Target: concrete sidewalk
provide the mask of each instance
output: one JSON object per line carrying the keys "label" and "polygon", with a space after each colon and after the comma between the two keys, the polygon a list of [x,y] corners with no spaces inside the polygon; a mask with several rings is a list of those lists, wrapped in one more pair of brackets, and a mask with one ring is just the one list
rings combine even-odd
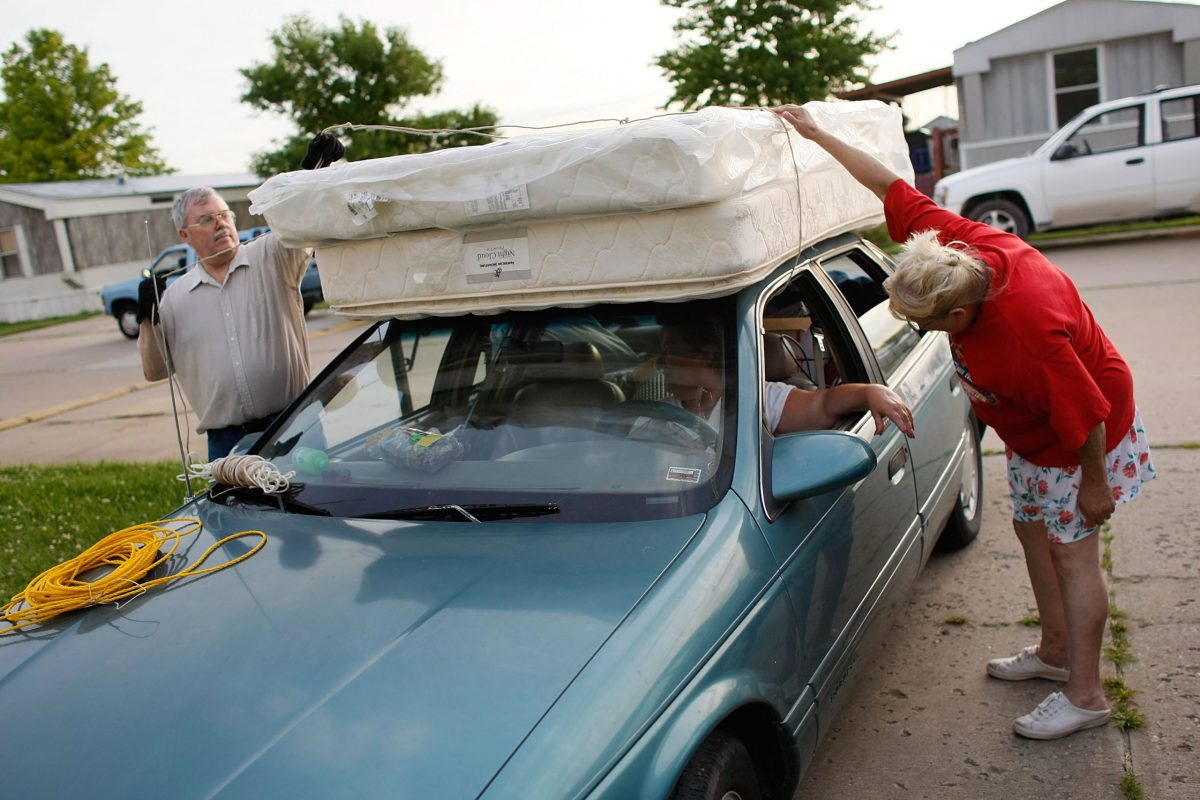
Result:
{"label": "concrete sidewalk", "polygon": [[[935,555],[918,581],[907,607],[849,699],[796,797],[830,800],[885,800],[921,798],[1120,800],[1124,797],[1119,784],[1127,764],[1154,800],[1197,800],[1200,792],[1200,634],[1200,545],[1191,498],[1200,474],[1200,450],[1161,449],[1153,453],[1159,476],[1136,502],[1120,507],[1112,525],[1110,593],[1113,604],[1127,615],[1128,635],[1136,661],[1120,670],[1146,720],[1146,727],[1127,736],[1114,725],[1047,742],[1024,740],[1011,733],[1012,721],[1032,708],[1059,685],[1044,680],[1007,683],[986,678],[984,663],[1037,641],[1038,630],[1021,625],[1021,619],[1036,612],[1020,548],[1011,527],[1003,455],[985,458],[985,519],[979,541],[962,552]],[[1105,678],[1118,673],[1111,661],[1101,661]]]}

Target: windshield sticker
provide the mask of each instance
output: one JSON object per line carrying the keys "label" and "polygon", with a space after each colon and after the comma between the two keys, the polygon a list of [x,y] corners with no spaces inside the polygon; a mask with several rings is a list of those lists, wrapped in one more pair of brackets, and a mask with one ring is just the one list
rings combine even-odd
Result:
{"label": "windshield sticker", "polygon": [[691,483],[697,483],[701,480],[702,470],[697,468],[691,468],[672,466],[667,469],[666,479],[670,481],[679,481]]}
{"label": "windshield sticker", "polygon": [[501,231],[489,231],[465,235],[463,249],[463,263],[467,282],[472,284],[525,279],[531,278],[528,239],[524,228]]}
{"label": "windshield sticker", "polygon": [[464,202],[464,214],[469,217],[523,210],[529,210],[531,206],[526,185],[522,184],[485,198],[468,200]]}

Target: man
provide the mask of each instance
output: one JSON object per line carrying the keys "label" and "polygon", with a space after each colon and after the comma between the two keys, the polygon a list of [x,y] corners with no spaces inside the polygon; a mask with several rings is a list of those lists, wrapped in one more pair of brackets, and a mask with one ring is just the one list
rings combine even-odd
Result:
{"label": "man", "polygon": [[[276,415],[308,384],[310,373],[307,333],[299,288],[309,256],[306,250],[285,247],[272,233],[242,245],[239,241],[234,214],[214,189],[203,187],[189,190],[177,199],[171,212],[181,240],[196,250],[197,264],[158,295],[161,287],[148,277],[139,288],[139,350],[146,379],[158,381],[174,371],[187,398],[198,417],[197,433],[207,433],[209,462],[226,455],[245,434],[264,430]],[[304,168],[323,166],[341,157],[345,150],[336,138],[322,133],[312,140]]]}
{"label": "man", "polygon": [[988,675],[1001,680],[1047,679],[1066,682],[1061,692],[1053,692],[1031,712],[1016,719],[1013,731],[1026,738],[1053,739],[1107,723],[1110,714],[1099,674],[1099,659],[1108,600],[1099,560],[1098,527],[1112,515],[1116,505],[1134,499],[1155,475],[1145,434],[1134,400],[1132,374],[1065,274],[1019,238],[963,218],[936,206],[873,157],[824,131],[804,108],[790,105],[774,110],[803,136],[823,148],[883,201],[891,237],[906,244],[894,276],[886,282],[892,312],[923,330],[948,332],[957,370],[977,416],[1005,440],[1014,529],[1022,546],[1041,623],[1041,640],[1011,657],[995,659],[987,664]]}

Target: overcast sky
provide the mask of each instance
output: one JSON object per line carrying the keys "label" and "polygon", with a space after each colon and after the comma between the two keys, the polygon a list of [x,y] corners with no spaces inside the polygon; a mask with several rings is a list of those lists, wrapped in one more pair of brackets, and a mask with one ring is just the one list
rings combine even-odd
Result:
{"label": "overcast sky", "polygon": [[[247,87],[237,70],[271,58],[268,38],[288,15],[304,14],[325,25],[336,25],[339,12],[355,20],[368,19],[380,27],[404,27],[412,43],[444,66],[445,82],[441,94],[421,105],[422,110],[464,108],[478,101],[492,108],[509,124],[540,125],[601,117],[636,118],[653,114],[670,97],[670,86],[653,62],[657,54],[674,46],[676,11],[652,0],[350,0],[321,4],[287,0],[202,0],[185,4],[168,0],[45,0],[4,3],[0,49],[6,51],[34,27],[58,29],[71,44],[87,48],[92,64],[108,63],[120,91],[143,104],[142,121],[168,164],[188,174],[247,170],[251,153],[268,147],[292,129],[284,118],[255,112],[237,100]],[[1008,0],[1002,3],[930,2],[926,0],[883,0],[864,20],[877,34],[896,33],[895,49],[875,59],[876,83],[952,64],[952,50],[1057,4],[1052,0]],[[918,125],[954,106],[952,89],[933,90],[907,110]]]}

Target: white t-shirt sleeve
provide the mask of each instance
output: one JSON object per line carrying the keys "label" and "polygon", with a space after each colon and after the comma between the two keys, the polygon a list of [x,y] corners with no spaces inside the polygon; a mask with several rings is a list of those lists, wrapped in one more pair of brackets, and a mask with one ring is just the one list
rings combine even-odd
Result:
{"label": "white t-shirt sleeve", "polygon": [[763,415],[764,423],[770,433],[774,433],[779,425],[787,398],[794,387],[789,384],[778,382],[766,382],[765,386]]}

